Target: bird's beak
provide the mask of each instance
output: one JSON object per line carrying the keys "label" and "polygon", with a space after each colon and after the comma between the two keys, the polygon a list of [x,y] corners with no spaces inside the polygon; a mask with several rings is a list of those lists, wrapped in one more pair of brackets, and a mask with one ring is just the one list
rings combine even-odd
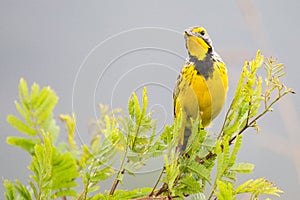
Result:
{"label": "bird's beak", "polygon": [[184,36],[191,36],[192,35],[190,30],[188,29],[187,28],[184,32]]}

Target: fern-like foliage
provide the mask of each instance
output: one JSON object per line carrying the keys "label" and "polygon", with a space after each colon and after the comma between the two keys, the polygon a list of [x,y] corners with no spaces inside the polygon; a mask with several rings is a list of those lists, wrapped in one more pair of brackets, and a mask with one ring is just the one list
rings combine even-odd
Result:
{"label": "fern-like foliage", "polygon": [[146,93],[146,88],[144,88],[142,96],[142,100],[140,105],[137,95],[134,93],[128,101],[128,111],[129,115],[128,117],[124,117],[118,127],[122,134],[119,135],[120,142],[119,144],[121,148],[120,156],[121,158],[121,164],[110,191],[109,194],[113,195],[119,182],[122,182],[125,173],[133,175],[135,171],[143,167],[148,159],[162,155],[163,151],[163,148],[161,148],[161,143],[159,139],[155,139],[156,134],[156,130],[155,121],[151,117],[151,112],[147,112],[148,99]]}
{"label": "fern-like foliage", "polygon": [[[99,119],[92,121],[90,130],[94,133],[89,144],[79,145],[76,141],[76,119],[75,114],[59,116],[64,123],[68,141],[62,142],[56,142],[59,131],[53,115],[53,110],[58,100],[54,91],[49,87],[41,88],[34,82],[30,89],[24,79],[20,79],[19,90],[19,101],[14,102],[20,117],[9,115],[6,120],[26,137],[7,137],[7,143],[24,149],[31,155],[32,159],[28,167],[31,172],[29,183],[24,184],[17,180],[13,182],[4,179],[4,186],[6,190],[4,197],[9,200],[22,199],[65,199],[90,200],[107,199],[111,200],[128,199],[184,199],[187,195],[192,199],[216,199],[223,200],[238,199],[239,195],[247,193],[251,195],[251,199],[256,200],[261,194],[278,196],[283,192],[272,183],[264,178],[247,181],[241,185],[237,184],[238,174],[252,173],[254,164],[237,162],[237,156],[242,144],[244,131],[250,128],[258,129],[258,120],[272,109],[273,105],[287,94],[294,93],[292,89],[288,88],[280,82],[280,78],[285,74],[283,65],[278,63],[273,59],[265,59],[258,51],[254,60],[245,62],[232,102],[225,117],[221,131],[217,134],[208,133],[203,129],[200,118],[192,123],[192,132],[189,138],[185,152],[178,152],[179,133],[182,121],[181,116],[177,117],[171,125],[166,125],[162,133],[158,135],[156,129],[156,122],[151,116],[152,112],[147,110],[148,103],[147,92],[145,87],[139,101],[137,94],[133,93],[128,102],[128,115],[117,109],[110,111],[107,106],[99,105],[100,115]],[[163,157],[162,170],[152,188],[140,188],[129,190],[119,190],[118,185],[123,182],[125,175],[135,175],[135,172],[145,166],[150,159],[159,156]],[[111,189],[103,191],[100,186],[103,181],[111,181]],[[266,75],[262,76],[257,72],[264,66]],[[119,168],[113,167],[117,163]]]}
{"label": "fern-like foliage", "polygon": [[[215,194],[218,199],[235,199],[237,194],[245,192],[247,190],[240,190],[243,188],[244,184],[236,189],[236,173],[251,173],[254,168],[254,165],[247,163],[236,163],[236,156],[240,148],[242,140],[242,134],[247,128],[254,127],[257,131],[259,128],[256,122],[268,112],[271,111],[273,105],[284,96],[290,93],[294,93],[294,91],[280,83],[279,78],[284,75],[284,69],[282,64],[276,64],[275,59],[266,59],[264,64],[264,58],[258,50],[255,59],[250,62],[246,61],[238,84],[234,98],[226,115],[224,123],[221,132],[218,137],[218,141],[213,153],[217,155],[217,175],[215,179],[214,188],[211,193],[209,199],[211,199]],[[257,182],[266,183],[259,186],[253,184],[251,188],[258,193],[249,193],[253,194],[255,199],[262,194],[278,195],[283,192],[264,179],[258,179]],[[266,74],[265,80],[256,72],[263,66],[264,66]],[[234,146],[231,153],[229,146],[234,143]],[[260,186],[268,188],[265,190],[260,188]]]}
{"label": "fern-like foliage", "polygon": [[58,98],[54,91],[49,87],[45,87],[40,89],[39,85],[35,83],[31,86],[30,92],[28,86],[24,79],[21,79],[19,85],[19,102],[15,100],[15,105],[20,115],[20,118],[13,115],[8,115],[7,120],[14,128],[30,137],[31,138],[15,137],[7,137],[7,143],[13,145],[17,146],[27,151],[32,155],[34,154],[34,146],[40,143],[42,139],[42,132],[50,132],[55,143],[59,131],[59,127],[57,126],[53,117],[53,110],[56,104],[57,104]]}
{"label": "fern-like foliage", "polygon": [[[184,156],[177,157],[170,163],[170,159],[165,161],[165,177],[161,178],[164,183],[162,186],[154,195],[163,194],[183,199],[185,195],[199,195],[203,198],[207,183],[213,186],[207,199],[235,199],[237,193],[236,188],[237,174],[250,173],[254,170],[254,165],[250,163],[237,163],[236,158],[242,143],[242,133],[247,129],[253,127],[258,130],[257,120],[270,111],[272,106],[280,99],[287,94],[294,93],[292,89],[288,88],[279,82],[279,78],[284,75],[284,69],[282,64],[276,64],[275,59],[264,59],[259,50],[252,61],[246,61],[243,68],[236,90],[234,97],[226,115],[223,126],[217,137],[210,135],[201,127],[201,123],[197,119],[193,124],[193,130],[188,142],[187,149]],[[276,187],[269,184],[271,193],[266,190],[252,189],[256,191],[260,191],[257,196],[263,194],[277,195],[282,192]],[[263,77],[258,74],[258,70],[264,65],[267,78],[263,79]],[[211,178],[211,171],[216,164],[216,176]],[[173,158],[169,154],[169,158]]]}
{"label": "fern-like foliage", "polygon": [[76,192],[72,189],[77,185],[75,180],[79,175],[77,168],[76,161],[69,152],[62,153],[57,148],[53,146],[57,138],[59,130],[53,117],[53,110],[58,100],[58,98],[53,90],[49,87],[40,88],[35,82],[31,87],[30,92],[28,86],[25,80],[21,78],[19,85],[19,102],[15,101],[15,104],[21,118],[11,115],[7,116],[7,121],[15,128],[19,131],[27,135],[27,137],[8,137],[7,142],[12,145],[17,146],[29,152],[32,157],[32,161],[28,168],[32,171],[31,179],[28,186],[22,185],[17,179],[16,184],[6,180],[4,185],[7,190],[6,197],[8,199],[52,199],[64,196],[75,196]]}
{"label": "fern-like foliage", "polygon": [[243,131],[248,126],[255,126],[255,123],[249,124],[251,118],[257,114],[262,98],[262,77],[257,75],[258,70],[262,65],[265,57],[261,56],[259,51],[258,51],[255,59],[252,62],[246,61],[243,67],[242,71],[235,94],[229,109],[226,116],[220,137],[224,135],[228,135],[229,137],[233,137]]}
{"label": "fern-like foliage", "polygon": [[70,153],[61,153],[57,152],[55,148],[53,148],[51,140],[50,141],[51,136],[43,134],[43,144],[39,144],[35,146],[35,154],[29,168],[33,173],[31,177],[30,185],[34,193],[36,199],[52,199],[64,196],[76,196],[76,192],[70,188],[77,186],[76,182],[74,181],[79,175],[76,164],[75,160],[71,157]]}
{"label": "fern-like foliage", "polygon": [[258,178],[260,179],[252,180],[252,179],[247,181],[241,185],[236,188],[235,192],[236,194],[249,193],[251,194],[251,200],[253,199],[254,200],[258,198],[261,194],[268,194],[273,195],[279,197],[280,195],[278,194],[283,193],[278,187],[274,186],[274,183],[270,182],[264,178]]}
{"label": "fern-like foliage", "polygon": [[28,168],[32,171],[31,179],[29,182],[29,186],[22,185],[19,181],[16,181],[16,185],[12,184],[11,182],[6,180],[4,185],[7,190],[6,197],[8,199],[34,199],[54,199],[59,197],[68,196],[76,196],[77,192],[71,188],[77,186],[75,180],[79,175],[76,164],[75,160],[70,156],[70,153],[60,153],[52,146],[51,137],[50,135],[42,134],[43,140],[43,144],[36,144],[34,148],[34,155],[31,163]]}

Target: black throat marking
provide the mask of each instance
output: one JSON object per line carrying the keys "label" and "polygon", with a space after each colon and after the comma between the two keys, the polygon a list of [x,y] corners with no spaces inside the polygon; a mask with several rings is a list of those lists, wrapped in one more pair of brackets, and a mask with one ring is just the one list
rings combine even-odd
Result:
{"label": "black throat marking", "polygon": [[197,70],[197,74],[201,75],[205,77],[205,79],[207,79],[211,76],[212,76],[213,71],[214,67],[213,64],[214,64],[212,59],[209,53],[207,53],[204,60],[200,60],[195,57],[196,56],[189,55],[189,61],[194,63],[195,69]]}

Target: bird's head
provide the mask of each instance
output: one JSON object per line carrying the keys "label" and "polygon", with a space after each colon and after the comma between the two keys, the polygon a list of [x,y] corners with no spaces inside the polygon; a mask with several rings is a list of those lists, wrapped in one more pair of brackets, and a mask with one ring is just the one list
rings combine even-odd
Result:
{"label": "bird's head", "polygon": [[212,43],[210,38],[205,28],[197,26],[198,27],[193,27],[189,28],[184,31],[184,35],[186,42],[186,47],[188,51],[189,55],[193,56],[200,60],[202,60],[205,58],[206,54],[211,52],[213,49]]}

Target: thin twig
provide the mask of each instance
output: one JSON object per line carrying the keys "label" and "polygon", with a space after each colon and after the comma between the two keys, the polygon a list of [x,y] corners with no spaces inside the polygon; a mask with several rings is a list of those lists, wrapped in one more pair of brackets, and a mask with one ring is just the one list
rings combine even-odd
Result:
{"label": "thin twig", "polygon": [[168,190],[168,187],[166,183],[164,183],[160,189],[153,195],[156,196],[157,196]]}
{"label": "thin twig", "polygon": [[120,168],[116,177],[110,190],[109,194],[112,195],[114,194],[114,192],[116,189],[120,181],[119,176],[120,178],[121,173],[123,175],[125,172],[124,163],[125,165],[125,160],[127,156],[128,151],[128,147],[127,147],[124,153],[124,158],[123,156],[122,162],[120,166]]}
{"label": "thin twig", "polygon": [[217,139],[221,138],[222,134],[223,134],[222,130],[224,130],[225,125],[227,120],[226,120],[228,116],[233,105],[234,99],[231,101],[231,103],[228,110],[227,111],[225,116],[225,120],[224,121],[221,130],[220,128],[220,133],[218,135]]}
{"label": "thin twig", "polygon": [[94,172],[95,174],[96,169],[94,169],[95,160],[93,160],[91,165],[91,169],[92,169],[89,174],[89,178],[88,176],[85,186],[84,184],[84,189],[77,199],[77,200],[86,199],[87,197],[89,186],[90,186],[91,178],[93,175]]}
{"label": "thin twig", "polygon": [[149,193],[149,197],[152,197],[154,194],[154,192],[161,179],[162,176],[165,169],[165,168],[164,166],[154,186],[150,194]]}
{"label": "thin twig", "polygon": [[229,142],[231,144],[232,144],[234,140],[235,140],[237,136],[242,134],[246,129],[254,125],[254,123],[269,111],[270,111],[271,107],[278,101],[287,94],[289,93],[293,93],[293,91],[291,90],[286,90],[283,94],[278,96],[277,98],[273,100],[271,104],[261,113],[253,119],[250,123],[245,125],[244,128],[239,131],[239,133],[232,138],[231,139]]}
{"label": "thin twig", "polygon": [[119,172],[117,176],[116,178],[117,179],[115,179],[109,194],[112,195],[114,194],[114,192],[116,189],[120,181],[120,179],[118,178],[120,175],[121,173],[123,175],[125,173],[125,169],[124,169],[120,172],[119,170],[120,174]]}
{"label": "thin twig", "polygon": [[[120,177],[121,173],[123,175],[125,173],[125,169],[123,168],[125,163],[125,160],[127,156],[130,144],[127,144],[127,147],[125,152],[124,155],[120,168],[116,177],[112,186],[109,194],[112,195],[114,194],[114,192],[116,189],[120,181],[119,177]],[[138,136],[141,124],[142,118],[144,116],[141,116],[138,122],[136,132],[133,143],[132,144],[131,149],[134,149],[135,144],[137,136]]]}

